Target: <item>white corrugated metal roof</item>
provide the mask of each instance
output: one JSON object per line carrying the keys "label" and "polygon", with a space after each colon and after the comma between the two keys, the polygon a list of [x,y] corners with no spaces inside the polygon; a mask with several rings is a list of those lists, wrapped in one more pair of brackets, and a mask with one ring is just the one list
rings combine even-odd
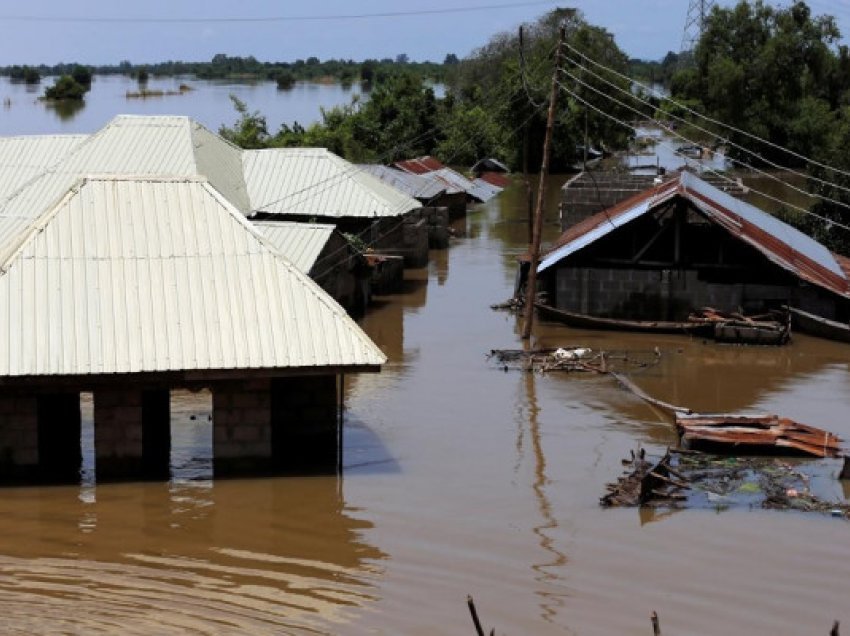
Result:
{"label": "white corrugated metal roof", "polygon": [[361,164],[357,166],[375,177],[412,197],[419,199],[431,199],[440,195],[445,192],[453,193],[463,191],[442,180],[431,177],[428,173],[421,175],[406,172],[379,164]]}
{"label": "white corrugated metal roof", "polygon": [[377,366],[386,358],[341,307],[292,264],[281,256],[235,207],[204,180],[147,177],[96,178],[80,181],[17,240],[15,249],[0,265],[0,376],[69,375],[200,370],[341,366]]}
{"label": "white corrugated metal roof", "polygon": [[101,130],[76,144],[63,159],[21,186],[0,203],[0,261],[4,260],[6,243],[65,194],[80,178],[98,174],[114,175],[125,174],[173,175],[185,177],[203,176],[234,205],[244,213],[249,211],[247,192],[242,174],[241,150],[185,116],[138,116],[122,115],[114,118]]}
{"label": "white corrugated metal roof", "polygon": [[419,202],[325,149],[319,148],[282,148],[278,149],[247,150],[243,152],[244,172],[252,210],[268,213],[335,218],[356,217],[366,218],[395,217],[422,206]]}
{"label": "white corrugated metal roof", "polygon": [[5,198],[29,181],[64,158],[67,154],[88,137],[87,135],[31,135],[27,136],[0,137],[0,199]]}
{"label": "white corrugated metal roof", "polygon": [[253,223],[279,252],[303,272],[309,273],[331,236],[335,230],[335,226],[326,224],[315,224],[278,221],[257,221]]}

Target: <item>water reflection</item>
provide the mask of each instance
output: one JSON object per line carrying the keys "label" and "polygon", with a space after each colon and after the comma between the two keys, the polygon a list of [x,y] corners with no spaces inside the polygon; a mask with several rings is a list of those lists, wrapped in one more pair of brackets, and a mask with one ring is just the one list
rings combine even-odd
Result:
{"label": "water reflection", "polygon": [[335,478],[316,478],[122,485],[75,488],[5,489],[0,506],[0,598],[5,630],[43,633],[47,631],[150,633],[229,631],[244,633],[280,633],[281,629],[312,629],[325,634],[329,625],[343,623],[353,610],[373,601],[372,580],[379,575],[385,554],[363,540],[362,533],[373,525],[346,507]]}
{"label": "water reflection", "polygon": [[527,372],[524,376],[524,384],[527,395],[527,410],[530,440],[535,463],[533,489],[542,522],[532,528],[539,541],[540,547],[550,555],[550,559],[542,563],[536,563],[531,566],[536,574],[535,579],[541,586],[534,592],[541,597],[540,609],[543,620],[552,624],[558,612],[558,608],[563,607],[564,592],[552,592],[552,586],[563,581],[557,570],[567,563],[567,556],[557,548],[557,544],[549,532],[558,527],[558,522],[554,516],[546,491],[549,483],[546,473],[546,457],[543,450],[540,427],[538,416],[540,409],[537,399],[534,374]]}
{"label": "water reflection", "polygon": [[58,118],[63,122],[70,122],[85,106],[85,102],[81,100],[61,100],[59,101],[45,101],[44,103],[46,108],[55,113]]}

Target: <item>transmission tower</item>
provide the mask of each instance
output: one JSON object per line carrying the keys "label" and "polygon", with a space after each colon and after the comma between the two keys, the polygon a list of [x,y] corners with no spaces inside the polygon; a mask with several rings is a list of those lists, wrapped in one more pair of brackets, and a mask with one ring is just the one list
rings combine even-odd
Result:
{"label": "transmission tower", "polygon": [[693,50],[700,38],[704,30],[707,18],[715,4],[715,0],[689,0],[689,5],[684,30],[681,47],[681,53]]}

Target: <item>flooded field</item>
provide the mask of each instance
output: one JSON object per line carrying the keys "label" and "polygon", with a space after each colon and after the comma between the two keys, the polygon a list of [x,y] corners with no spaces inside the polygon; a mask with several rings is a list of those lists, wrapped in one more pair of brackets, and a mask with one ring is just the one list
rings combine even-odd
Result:
{"label": "flooded field", "polygon": [[[428,269],[409,272],[404,294],[379,300],[360,323],[390,359],[381,374],[347,378],[344,473],[322,477],[210,481],[208,394],[174,396],[174,478],[170,483],[95,485],[90,479],[78,487],[6,489],[0,499],[0,608],[7,633],[406,634],[473,634],[465,600],[472,593],[485,626],[503,634],[646,635],[651,611],[658,611],[665,634],[827,634],[834,618],[848,622],[850,524],[827,516],[737,508],[666,512],[600,508],[598,498],[623,469],[619,460],[639,445],[656,454],[676,440],[670,421],[606,377],[505,372],[485,360],[491,348],[521,348],[517,318],[488,308],[512,294],[515,256],[527,249],[522,192],[514,187],[458,224],[450,250],[434,252]],[[633,381],[660,399],[706,411],[776,412],[850,438],[850,347],[800,336],[783,349],[724,346],[679,336],[605,334],[541,323],[532,344],[662,352],[658,364],[632,374]],[[835,498],[844,498],[836,460],[822,460],[825,486]],[[547,239],[557,234],[557,181],[550,191]]]}

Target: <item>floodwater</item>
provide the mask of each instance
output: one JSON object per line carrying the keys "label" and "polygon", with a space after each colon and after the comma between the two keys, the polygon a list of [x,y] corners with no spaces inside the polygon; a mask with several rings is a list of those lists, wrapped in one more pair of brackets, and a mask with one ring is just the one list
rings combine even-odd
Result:
{"label": "floodwater", "polygon": [[[832,518],[744,509],[655,512],[599,509],[597,499],[621,471],[620,458],[639,445],[657,453],[676,440],[668,420],[605,378],[502,372],[484,360],[489,349],[520,347],[517,318],[488,308],[511,295],[515,256],[527,249],[522,193],[517,187],[469,214],[450,250],[435,251],[429,268],[409,273],[405,293],[377,301],[361,324],[390,358],[382,374],[348,378],[343,476],[211,481],[209,394],[178,393],[173,399],[173,479],[170,483],[96,485],[91,448],[91,403],[85,400],[83,481],[76,487],[4,489],[0,504],[0,601],[5,633],[463,634],[473,631],[464,600],[472,593],[486,626],[508,634],[646,634],[650,611],[658,611],[666,632],[696,634],[825,633],[834,618],[846,621],[848,524]],[[784,349],[748,349],[707,344],[686,338],[590,333],[544,323],[536,327],[534,344],[663,352],[658,364],[633,375],[636,382],[661,399],[707,411],[773,411],[850,436],[849,347],[801,337]],[[98,77],[82,110],[60,113],[35,100],[37,91],[0,79],[0,101],[11,100],[0,112],[0,134],[93,132],[116,113],[189,114],[214,130],[237,119],[228,96],[232,93],[266,115],[272,132],[283,123],[316,121],[320,107],[349,102],[352,90],[304,83],[282,92],[271,83],[233,84],[180,79],[152,80],[147,88],[169,91],[183,81],[198,89],[181,95],[127,100],[136,83],[123,77]],[[557,180],[548,203],[547,239],[557,234]],[[833,497],[845,496],[838,481],[830,483]],[[824,461],[824,474],[837,472],[836,464]]]}
{"label": "floodwater", "polygon": [[128,99],[127,93],[139,90],[138,82],[124,75],[96,76],[82,106],[48,104],[38,99],[54,81],[53,77],[43,78],[41,84],[32,86],[12,82],[6,77],[0,78],[0,135],[91,133],[97,130],[116,114],[165,115],[177,114],[190,116],[215,132],[223,125],[232,126],[239,117],[229,96],[234,95],[247,104],[249,112],[258,111],[266,117],[269,132],[274,134],[284,122],[290,126],[296,121],[305,127],[321,119],[320,107],[328,108],[349,103],[353,97],[361,92],[357,84],[347,87],[336,84],[300,82],[289,90],[279,90],[273,81],[240,82],[217,80],[199,80],[192,77],[151,78],[147,85],[147,90],[177,93],[181,84],[189,85],[193,90],[177,94]]}
{"label": "floodwater", "polygon": [[[3,633],[256,634],[474,634],[465,595],[472,594],[486,628],[501,634],[646,635],[655,609],[666,634],[826,634],[835,618],[848,623],[850,524],[827,516],[733,508],[661,512],[599,508],[598,498],[623,469],[619,460],[639,445],[656,454],[676,440],[669,420],[606,377],[505,372],[486,362],[489,349],[522,347],[516,317],[488,308],[512,294],[515,256],[526,249],[522,190],[514,187],[458,224],[451,249],[433,252],[429,268],[409,272],[405,293],[377,301],[361,324],[390,358],[381,374],[347,377],[343,475],[210,481],[209,394],[175,394],[173,478],[169,483],[96,485],[89,475],[79,487],[3,489],[0,499],[0,611]],[[661,399],[705,411],[775,411],[850,438],[850,347],[799,336],[786,348],[746,348],[708,344],[687,337],[593,333],[545,323],[536,326],[532,345],[585,345],[596,349],[661,350],[659,363],[633,374],[634,381]],[[547,241],[557,233],[557,180],[548,204]],[[91,463],[90,403],[86,402],[86,462]],[[845,496],[839,483],[827,481],[833,497]],[[838,471],[836,462],[824,460],[826,476]]]}

